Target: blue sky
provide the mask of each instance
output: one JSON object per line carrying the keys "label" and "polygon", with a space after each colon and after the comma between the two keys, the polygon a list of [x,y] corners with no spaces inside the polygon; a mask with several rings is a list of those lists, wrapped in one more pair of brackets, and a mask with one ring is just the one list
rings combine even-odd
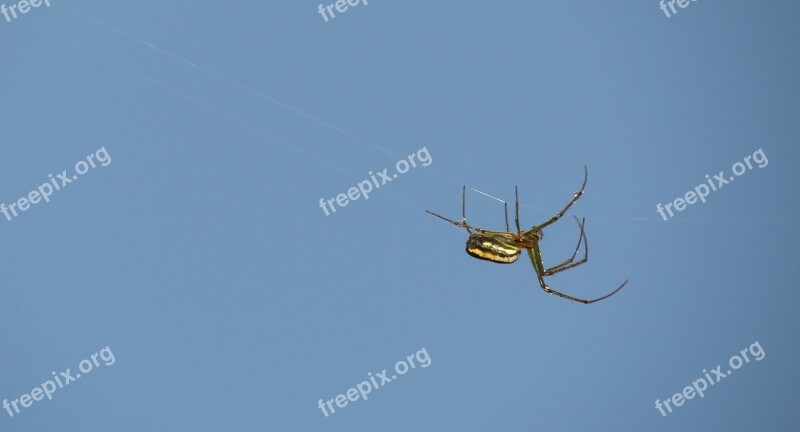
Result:
{"label": "blue sky", "polygon": [[[0,202],[9,206],[104,147],[112,162],[92,169],[10,221],[0,215],[4,275],[0,290],[0,401],[16,399],[107,347],[115,358],[13,416],[0,410],[0,430],[330,430],[788,430],[800,421],[792,403],[798,381],[797,247],[800,213],[797,204],[800,72],[796,2],[693,2],[668,19],[655,1],[479,2],[368,1],[325,22],[311,2],[112,2],[63,0],[33,9],[8,23],[1,15]],[[630,278],[628,286],[611,298],[585,307],[544,293],[526,256],[510,266],[475,260],[464,252],[465,232],[423,213],[428,209],[458,220],[462,184],[513,203],[514,186],[519,185],[523,227],[540,224],[562,208],[581,184],[584,164],[590,172],[585,194],[567,215],[585,217],[591,252],[588,263],[548,279],[553,287],[575,296],[596,298]],[[754,168],[665,223],[655,205],[671,202],[760,148],[769,160],[765,168]],[[757,340],[766,354],[662,417],[653,401],[667,399]],[[326,217],[318,200],[333,198],[425,147],[431,164],[415,168]],[[326,417],[318,406],[423,349],[430,361]],[[579,234],[574,222],[568,217],[546,229],[541,250],[550,265],[568,257]],[[503,229],[502,204],[470,190],[466,196],[469,223],[488,229]]]}

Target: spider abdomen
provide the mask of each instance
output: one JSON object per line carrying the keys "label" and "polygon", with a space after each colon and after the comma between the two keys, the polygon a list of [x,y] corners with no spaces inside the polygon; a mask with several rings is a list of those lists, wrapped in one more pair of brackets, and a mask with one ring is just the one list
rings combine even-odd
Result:
{"label": "spider abdomen", "polygon": [[470,235],[467,241],[466,248],[467,253],[476,258],[497,263],[513,263],[519,258],[521,250],[512,240],[505,236],[482,233],[477,233]]}

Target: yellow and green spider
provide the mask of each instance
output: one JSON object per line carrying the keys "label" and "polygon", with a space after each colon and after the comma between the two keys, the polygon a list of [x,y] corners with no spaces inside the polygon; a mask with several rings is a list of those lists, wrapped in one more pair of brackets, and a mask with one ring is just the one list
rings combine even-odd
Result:
{"label": "yellow and green spider", "polygon": [[[465,187],[462,188],[462,216],[461,221],[457,222],[430,211],[426,212],[460,227],[465,228],[469,234],[466,245],[466,252],[476,258],[502,264],[509,264],[515,262],[519,258],[522,249],[526,249],[535,270],[540,285],[545,292],[570,300],[585,304],[593,303],[607,298],[615,294],[627,284],[627,279],[621,285],[611,292],[601,297],[587,300],[562,293],[551,288],[544,282],[544,277],[553,275],[559,272],[570,269],[584,263],[588,260],[588,245],[584,230],[585,218],[581,221],[575,218],[580,228],[580,234],[578,244],[570,258],[561,263],[549,268],[545,268],[539,244],[543,237],[543,229],[560,219],[577,200],[583,195],[588,176],[588,170],[586,166],[583,184],[563,210],[547,221],[524,232],[520,229],[519,218],[519,203],[517,187],[515,185],[515,220],[517,233],[509,232],[508,214],[506,205],[506,231],[490,231],[471,226],[467,222],[465,208]],[[580,248],[582,242],[584,246],[584,256],[577,261],[573,262]]]}

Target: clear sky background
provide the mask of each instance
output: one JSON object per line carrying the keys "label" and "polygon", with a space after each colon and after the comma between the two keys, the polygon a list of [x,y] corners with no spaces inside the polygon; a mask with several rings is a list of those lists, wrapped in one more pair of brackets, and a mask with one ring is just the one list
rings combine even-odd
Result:
{"label": "clear sky background", "polygon": [[[313,1],[55,1],[9,23],[0,18],[0,202],[12,203],[104,145],[112,159],[9,222],[0,216],[0,399],[14,399],[109,345],[117,362],[96,369],[12,418],[0,410],[1,431],[250,431],[457,430],[610,431],[793,430],[798,425],[798,282],[800,90],[798,2],[696,1],[667,19],[655,0],[454,2],[370,0],[325,23]],[[590,168],[586,194],[568,214],[584,217],[591,249],[589,263],[549,279],[553,287],[577,296],[599,297],[629,277],[629,285],[610,299],[586,306],[544,294],[526,257],[507,267],[473,259],[464,253],[465,232],[423,213],[426,208],[459,219],[461,184],[513,202],[513,185],[519,185],[523,226],[537,225],[556,213],[579,187],[585,164]],[[668,203],[761,147],[769,160],[667,222],[656,213],[656,203]],[[411,171],[327,217],[318,205],[425,146],[434,162]],[[766,353],[664,418],[653,403],[670,397],[757,340]],[[432,360],[326,418],[317,406],[423,348]],[[569,256],[579,233],[573,220],[566,218],[547,229],[542,245],[545,262],[553,264]],[[503,229],[501,204],[471,191],[467,203],[469,222],[488,229]]]}

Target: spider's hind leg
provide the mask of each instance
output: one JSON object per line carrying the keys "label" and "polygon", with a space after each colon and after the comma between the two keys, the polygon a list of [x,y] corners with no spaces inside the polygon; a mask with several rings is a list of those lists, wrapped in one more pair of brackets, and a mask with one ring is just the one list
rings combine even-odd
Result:
{"label": "spider's hind leg", "polygon": [[437,217],[450,223],[459,227],[465,228],[471,235],[470,227],[465,222],[465,221],[458,222],[450,219],[431,211],[425,209],[426,213],[427,213]]}
{"label": "spider's hind leg", "polygon": [[518,192],[518,188],[519,187],[515,186],[515,222],[518,234],[522,233],[519,222],[519,205]]}
{"label": "spider's hind leg", "polygon": [[[466,186],[464,184],[462,187],[462,217],[461,221],[464,226],[468,227],[466,216],[465,207]],[[467,227],[467,230],[471,235],[471,231]]]}
{"label": "spider's hind leg", "polygon": [[473,231],[480,232],[486,232],[482,229],[470,226],[467,222],[465,210],[465,203],[466,189],[465,184],[462,188],[462,217],[460,222],[455,221],[428,210],[426,212],[459,227],[466,229],[469,234],[472,235]]}

